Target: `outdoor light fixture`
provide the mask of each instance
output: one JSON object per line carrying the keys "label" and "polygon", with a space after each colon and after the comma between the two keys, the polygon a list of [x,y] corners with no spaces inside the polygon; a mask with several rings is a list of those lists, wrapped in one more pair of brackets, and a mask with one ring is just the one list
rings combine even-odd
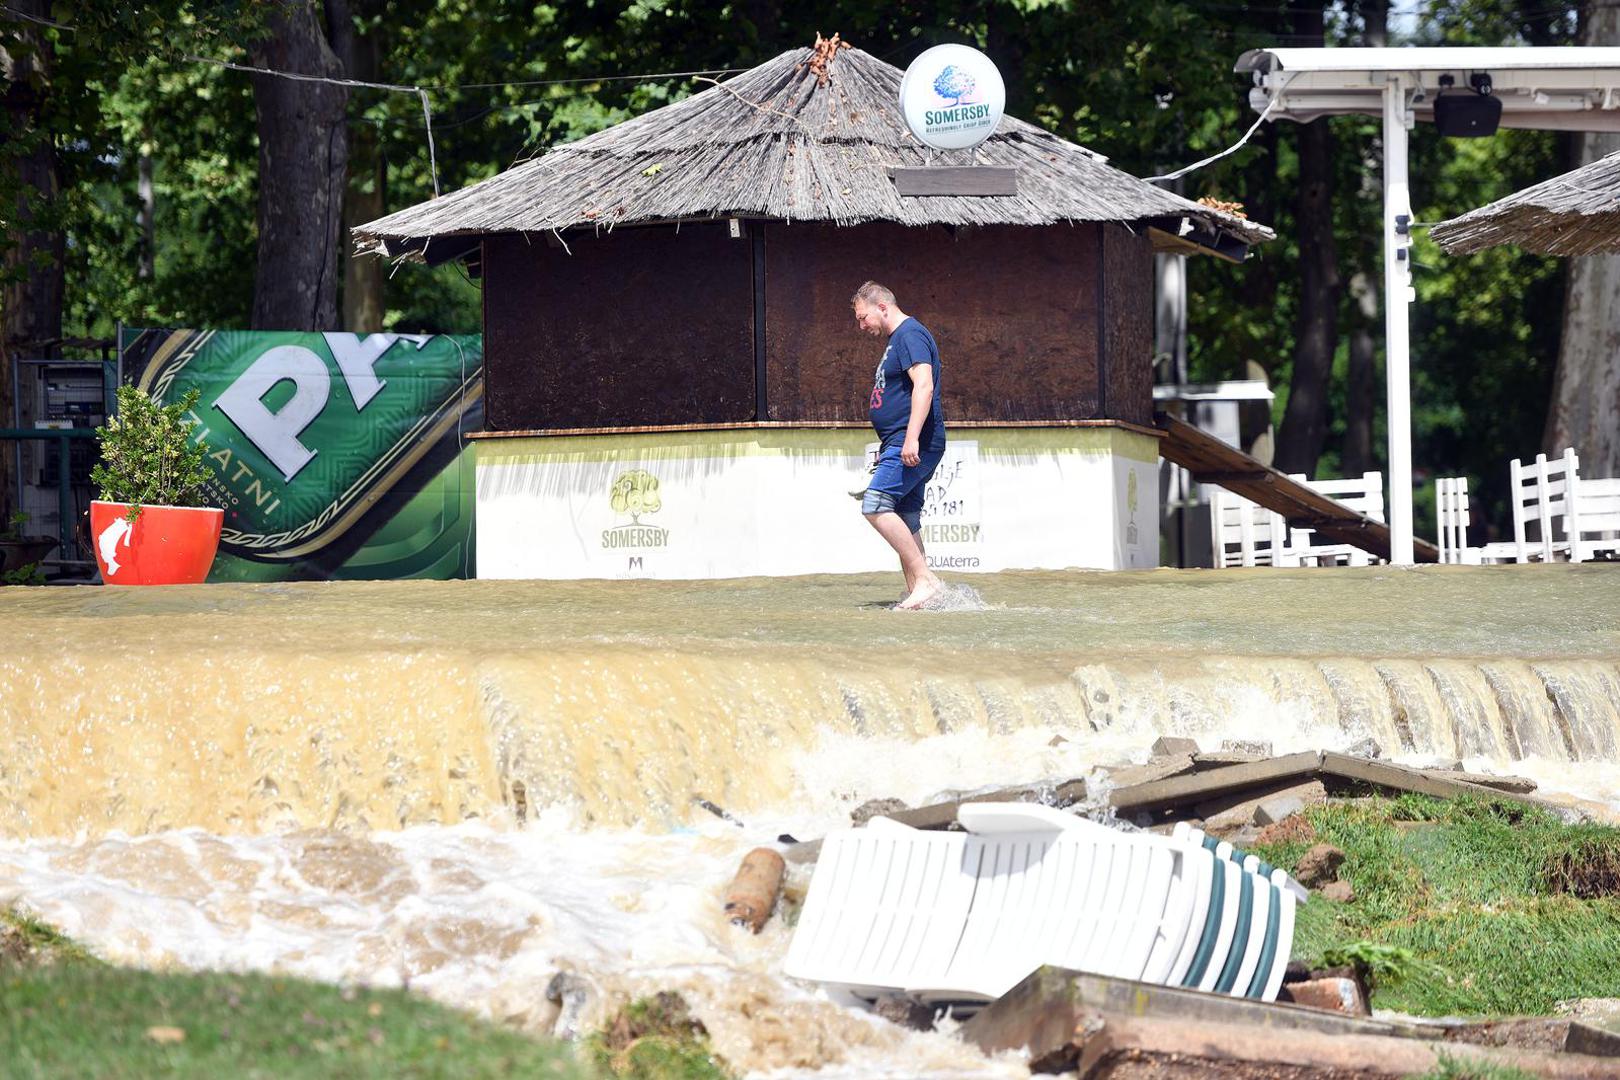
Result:
{"label": "outdoor light fixture", "polygon": [[1443,136],[1461,138],[1489,137],[1495,134],[1499,126],[1503,110],[1503,102],[1492,93],[1493,85],[1489,73],[1477,72],[1468,77],[1474,93],[1448,93],[1456,81],[1449,73],[1440,76],[1439,82],[1441,89],[1433,103],[1433,117],[1436,130]]}

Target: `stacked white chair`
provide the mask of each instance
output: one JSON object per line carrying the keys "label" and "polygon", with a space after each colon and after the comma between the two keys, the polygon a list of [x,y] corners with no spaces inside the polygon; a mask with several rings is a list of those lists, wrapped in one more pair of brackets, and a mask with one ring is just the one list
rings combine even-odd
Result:
{"label": "stacked white chair", "polygon": [[1215,568],[1298,565],[1298,561],[1291,558],[1288,546],[1288,526],[1281,515],[1237,494],[1217,486],[1211,489],[1211,517],[1212,543]]}
{"label": "stacked white chair", "polygon": [[839,830],[825,839],[784,968],[789,976],[835,985],[868,997],[901,991],[927,1001],[981,1002],[998,998],[1040,966],[1051,965],[1121,978],[1269,1001],[1276,998],[1291,949],[1295,906],[1306,894],[1283,873],[1181,825],[1171,836],[1120,831],[1057,810],[1025,803],[963,804],[958,819],[967,832],[923,832],[880,817],[863,829]]}
{"label": "stacked white chair", "polygon": [[[1310,480],[1304,473],[1288,474],[1290,478],[1374,521],[1384,523],[1386,519],[1382,474],[1375,471],[1366,471],[1359,477]],[[1330,565],[1366,566],[1382,561],[1361,548],[1347,544],[1317,542],[1315,530],[1307,528],[1292,528],[1288,544],[1291,554],[1297,564],[1322,566]]]}
{"label": "stacked white chair", "polygon": [[1485,557],[1480,548],[1469,546],[1467,536],[1471,513],[1467,477],[1438,477],[1436,481],[1436,505],[1439,559],[1442,564],[1480,565]]}

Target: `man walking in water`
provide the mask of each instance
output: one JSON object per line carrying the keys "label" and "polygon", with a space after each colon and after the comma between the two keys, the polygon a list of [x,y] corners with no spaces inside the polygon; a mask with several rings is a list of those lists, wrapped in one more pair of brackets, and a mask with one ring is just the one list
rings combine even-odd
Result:
{"label": "man walking in water", "polygon": [[926,327],[900,309],[891,290],[869,280],[858,289],[851,301],[858,327],[873,336],[885,336],[888,342],[877,368],[869,403],[870,417],[881,443],[877,466],[862,500],[862,513],[899,557],[908,592],[898,607],[909,610],[920,608],[944,587],[928,566],[919,527],[926,486],[942,458],[946,443],[945,425],[939,399],[940,359],[936,342]]}

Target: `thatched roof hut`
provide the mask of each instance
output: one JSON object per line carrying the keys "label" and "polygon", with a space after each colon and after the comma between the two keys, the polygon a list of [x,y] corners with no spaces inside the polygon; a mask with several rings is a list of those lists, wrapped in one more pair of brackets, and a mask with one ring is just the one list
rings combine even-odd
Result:
{"label": "thatched roof hut", "polygon": [[[845,47],[828,62],[826,50],[797,48],[708,90],[543,154],[484,182],[381,218],[354,230],[359,248],[392,255],[423,251],[431,263],[459,256],[475,246],[465,240],[441,244],[440,239],[732,217],[853,224],[880,221],[916,226],[1045,225],[1090,222],[1141,223],[1154,230],[1155,248],[1175,250],[1192,243],[1239,258],[1246,246],[1273,238],[1271,230],[1238,216],[1193,202],[1109,166],[1101,155],[1007,115],[992,136],[973,151],[937,155],[911,136],[897,104],[902,71],[858,49]],[[927,164],[933,157],[936,164],[976,164],[1017,168],[1017,195],[901,197],[888,169]]]}
{"label": "thatched roof hut", "polygon": [[1569,256],[1620,252],[1620,153],[1615,153],[1434,226],[1429,234],[1445,251],[1456,254],[1469,253],[1499,244],[1512,244],[1537,253]]}

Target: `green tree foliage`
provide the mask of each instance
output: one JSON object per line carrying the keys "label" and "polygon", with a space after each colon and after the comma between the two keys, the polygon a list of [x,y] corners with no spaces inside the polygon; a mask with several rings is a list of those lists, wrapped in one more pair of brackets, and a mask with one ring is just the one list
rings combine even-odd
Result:
{"label": "green tree foliage", "polygon": [[[1364,45],[1380,7],[1371,0],[1338,0],[1322,8],[1287,0],[1241,5],[1204,0],[984,0],[980,3],[823,4],[811,10],[773,0],[603,0],[515,5],[447,0],[349,0],[356,30],[378,42],[377,82],[427,89],[440,191],[457,190],[545,150],[705,88],[702,77],[659,74],[744,68],[832,31],[899,67],[931,44],[960,40],[986,49],[1008,78],[1008,111],[1098,151],[1137,176],[1158,175],[1228,147],[1253,121],[1248,80],[1231,69],[1244,49],[1301,43],[1302,17],[1324,11],[1326,45]],[[114,324],[245,326],[251,306],[257,145],[248,75],[185,59],[189,54],[243,62],[263,15],[260,4],[101,4],[64,0],[50,7],[58,68],[42,129],[0,147],[14,153],[31,138],[52,138],[63,163],[63,194],[48,211],[67,235],[67,336],[106,336]],[[1562,264],[1509,251],[1459,258],[1443,257],[1419,234],[1413,337],[1415,461],[1427,475],[1467,474],[1501,521],[1506,457],[1535,452],[1556,357]],[[1285,410],[1299,309],[1298,134],[1295,124],[1265,124],[1246,148],[1173,183],[1183,194],[1235,200],[1279,234],[1241,267],[1201,258],[1191,263],[1190,362],[1194,379],[1241,378],[1256,363],[1277,389],[1276,418]],[[1567,168],[1567,138],[1512,131],[1484,141],[1445,140],[1420,126],[1411,144],[1414,207],[1423,222],[1453,215]],[[1333,221],[1341,279],[1382,280],[1379,120],[1341,116],[1332,123]],[[1391,30],[1390,44],[1561,44],[1575,40],[1575,0],[1439,0]],[[355,87],[348,104],[351,123],[376,130],[388,211],[433,197],[423,104],[417,94]],[[477,331],[480,291],[455,268],[395,267],[385,286],[385,326],[400,331]],[[1329,428],[1317,475],[1338,473],[1348,432],[1348,337],[1369,323],[1347,288],[1338,317],[1340,346],[1328,392]],[[151,165],[154,216],[149,240],[140,220],[142,159]],[[1383,463],[1382,426],[1372,433],[1373,468]],[[1370,320],[1381,370],[1382,314]],[[0,45],[16,36],[17,23],[0,18]],[[1426,506],[1417,515],[1420,534],[1432,529]],[[1382,415],[1382,374],[1376,375],[1375,406]]]}

